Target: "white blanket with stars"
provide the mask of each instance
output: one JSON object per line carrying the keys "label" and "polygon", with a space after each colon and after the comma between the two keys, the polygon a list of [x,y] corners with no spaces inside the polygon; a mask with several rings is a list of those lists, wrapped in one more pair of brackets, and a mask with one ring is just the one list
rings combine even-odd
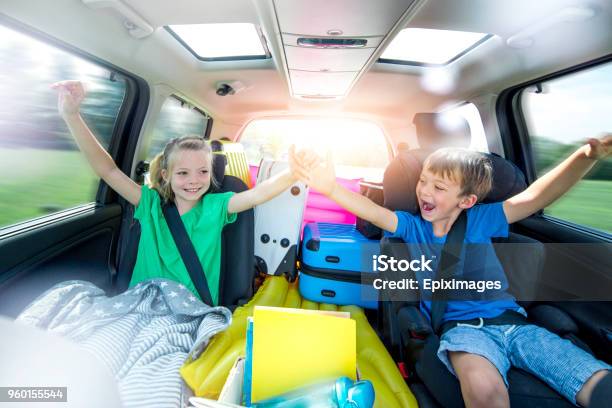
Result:
{"label": "white blanket with stars", "polygon": [[185,399],[179,369],[189,354],[197,357],[213,335],[227,328],[231,320],[231,312],[225,307],[210,307],[204,304],[183,285],[165,279],[154,279],[140,283],[122,294],[108,298],[103,291],[89,282],[79,281],[68,281],[54,286],[29,305],[18,317],[17,321],[57,333],[76,342],[99,358],[111,371],[117,380],[121,398],[125,407],[180,407]]}

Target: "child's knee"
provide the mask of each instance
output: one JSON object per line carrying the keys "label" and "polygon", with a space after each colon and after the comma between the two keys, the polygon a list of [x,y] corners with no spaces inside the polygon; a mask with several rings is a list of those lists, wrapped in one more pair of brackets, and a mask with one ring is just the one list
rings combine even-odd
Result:
{"label": "child's knee", "polygon": [[577,395],[576,399],[579,405],[597,408],[607,406],[612,399],[612,373],[608,370],[600,370],[592,375],[583,386]]}
{"label": "child's knee", "polygon": [[460,378],[461,387],[463,392],[465,393],[464,398],[468,399],[474,406],[486,406],[488,407],[499,406],[500,402],[508,400],[508,392],[501,376],[493,377],[482,371],[475,370],[466,374],[464,378]]}
{"label": "child's knee", "polygon": [[467,361],[464,360],[461,365],[454,366],[461,385],[463,397],[467,405],[471,407],[507,407],[509,403],[509,398],[506,386],[502,377],[494,366],[487,362],[481,361],[481,358],[474,358]]}

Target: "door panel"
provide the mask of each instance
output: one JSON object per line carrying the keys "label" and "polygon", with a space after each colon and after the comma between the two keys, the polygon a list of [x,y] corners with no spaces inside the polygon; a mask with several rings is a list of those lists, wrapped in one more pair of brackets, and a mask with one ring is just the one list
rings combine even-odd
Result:
{"label": "door panel", "polygon": [[121,208],[117,203],[101,207],[91,208],[81,213],[58,220],[45,226],[21,233],[16,233],[9,237],[0,240],[0,257],[3,261],[0,267],[0,314],[14,317],[33,300],[47,289],[57,283],[73,279],[89,281],[107,291],[111,288],[114,275],[114,254],[121,218]]}
{"label": "door panel", "polygon": [[545,243],[546,247],[546,261],[541,280],[541,287],[539,293],[539,300],[612,300],[612,244],[594,235],[541,216],[534,216],[519,223],[515,227],[516,231]]}
{"label": "door panel", "polygon": [[[556,306],[568,313],[578,325],[580,330],[579,337],[586,341],[598,357],[612,364],[612,244],[595,235],[542,216],[534,216],[514,225],[516,232],[529,236],[545,243],[555,243],[566,242],[578,244],[559,245],[546,245],[546,260],[541,278],[540,290],[538,298]],[[553,299],[576,299],[561,301]],[[574,285],[566,284],[573,281]]]}

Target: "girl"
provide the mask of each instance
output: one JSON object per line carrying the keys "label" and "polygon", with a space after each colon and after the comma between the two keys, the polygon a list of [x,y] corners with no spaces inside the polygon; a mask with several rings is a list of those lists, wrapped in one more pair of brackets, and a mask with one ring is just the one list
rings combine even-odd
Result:
{"label": "girl", "polygon": [[130,287],[149,278],[166,278],[182,283],[197,296],[197,292],[175,244],[162,213],[162,204],[168,201],[174,202],[202,264],[214,304],[218,303],[220,260],[220,235],[225,224],[234,222],[236,214],[268,201],[285,190],[300,177],[305,177],[305,171],[316,162],[314,154],[301,152],[296,155],[292,145],[289,156],[290,169],[257,185],[252,189],[239,193],[206,193],[215,182],[212,178],[212,156],[209,144],[200,137],[189,136],[171,140],[152,162],[150,168],[151,187],[139,185],[121,171],[84,122],[79,113],[79,107],[85,96],[84,88],[79,81],[61,81],[51,86],[58,91],[58,109],[81,150],[97,175],[103,179],[107,184],[136,208],[134,216],[141,224],[141,235]]}

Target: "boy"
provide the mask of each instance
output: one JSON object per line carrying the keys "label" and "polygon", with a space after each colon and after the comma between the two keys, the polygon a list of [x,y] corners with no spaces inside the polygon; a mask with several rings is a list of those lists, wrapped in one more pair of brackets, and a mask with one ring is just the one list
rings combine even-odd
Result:
{"label": "boy", "polygon": [[[443,244],[447,234],[463,210],[467,214],[466,243],[491,243],[491,237],[508,236],[508,224],[525,218],[546,207],[564,194],[588,172],[598,160],[608,157],[612,152],[612,135],[608,134],[600,139],[591,139],[565,160],[522,192],[500,203],[475,205],[490,191],[492,179],[491,165],[483,155],[465,149],[449,148],[436,151],[425,160],[416,191],[420,214],[393,212],[372,202],[365,197],[347,190],[336,183],[333,165],[329,154],[326,161],[302,180],[351,212],[410,244],[422,248],[430,244]],[[444,322],[480,319],[481,325],[460,325],[442,333],[438,356],[446,366],[459,380],[466,407],[509,407],[506,374],[511,365],[532,372],[573,403],[589,407],[595,386],[606,377],[597,392],[597,399],[607,399],[612,381],[611,367],[565,340],[535,325],[482,325],[483,319],[495,318],[508,311],[525,313],[509,294],[503,293],[492,300],[476,302],[468,301],[448,301],[443,320]],[[487,278],[494,277],[507,282],[500,263],[487,264]],[[479,268],[469,268],[470,259],[465,259],[464,278],[483,278],[481,268],[479,276],[466,276]],[[429,313],[431,302],[424,302],[424,313]]]}

